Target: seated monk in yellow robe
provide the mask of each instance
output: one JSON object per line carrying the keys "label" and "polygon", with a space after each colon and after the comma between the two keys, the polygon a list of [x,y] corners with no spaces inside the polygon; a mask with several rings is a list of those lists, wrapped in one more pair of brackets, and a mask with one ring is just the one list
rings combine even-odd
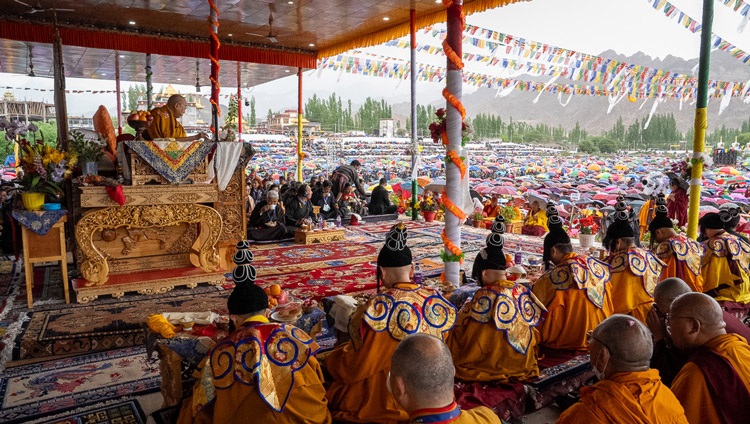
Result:
{"label": "seated monk in yellow robe", "polygon": [[522,229],[522,234],[526,235],[543,236],[548,230],[548,212],[543,207],[543,202],[539,199],[533,199],[531,202],[531,208],[528,213],[523,222]]}
{"label": "seated monk in yellow robe", "polygon": [[501,424],[500,418],[488,408],[481,406],[462,411],[454,399],[454,368],[449,349],[441,339],[428,334],[417,333],[408,336],[401,341],[392,356],[391,369],[387,383],[389,391],[409,415],[408,423],[497,424]]}
{"label": "seated monk in yellow robe", "polygon": [[390,358],[400,341],[409,334],[422,332],[434,335],[443,339],[454,325],[456,317],[456,309],[436,291],[411,282],[413,271],[411,250],[406,246],[407,232],[405,224],[401,223],[394,226],[388,234],[386,242],[377,259],[379,280],[385,289],[355,311],[348,326],[351,340],[337,347],[326,356],[324,365],[333,379],[326,394],[334,419],[350,422],[361,422],[394,423],[408,420],[408,415],[397,403],[385,386],[390,368]]}
{"label": "seated monk in yellow robe", "polygon": [[588,346],[586,332],[592,330],[602,321],[613,313],[613,308],[609,283],[611,274],[609,265],[590,257],[576,254],[573,250],[569,236],[565,232],[554,205],[550,204],[547,214],[549,218],[549,232],[544,239],[544,256],[553,263],[554,267],[541,276],[533,285],[533,292],[547,310],[539,327],[541,336],[540,345],[554,349],[571,350],[584,350]]}
{"label": "seated monk in yellow robe", "polygon": [[160,138],[173,138],[179,141],[194,141],[202,138],[206,138],[206,134],[199,134],[194,136],[188,137],[182,125],[177,119],[183,116],[187,107],[187,103],[185,98],[178,94],[169,97],[166,105],[152,109],[151,114],[153,119],[144,134],[144,138],[148,140],[152,140]]}
{"label": "seated monk in yellow robe", "polygon": [[689,423],[711,424],[746,423],[750,417],[750,347],[744,338],[735,334],[726,334],[723,312],[717,301],[703,293],[686,293],[674,300],[670,308],[667,328],[675,346],[688,355],[688,361],[676,376],[671,387],[673,392],[684,408]]}
{"label": "seated monk in yellow robe", "polygon": [[645,324],[653,303],[653,294],[665,264],[649,251],[639,248],[635,244],[635,235],[623,197],[618,197],[614,217],[614,221],[608,228],[602,244],[611,253],[606,261],[611,267],[611,274],[610,287],[614,313],[630,315],[636,318]]}
{"label": "seated monk in yellow robe", "polygon": [[641,322],[630,316],[615,314],[603,321],[591,334],[589,347],[592,367],[600,381],[591,386],[582,388],[580,401],[563,412],[556,423],[561,424],[608,424],[612,423],[635,424],[688,423],[684,410],[673,393],[661,382],[658,371],[648,368],[653,346],[650,332]]}
{"label": "seated monk in yellow robe", "polygon": [[201,423],[224,424],[254,422],[268,424],[331,423],[331,416],[327,406],[322,370],[315,356],[317,345],[305,332],[291,325],[269,323],[267,319],[268,298],[264,291],[254,283],[256,272],[250,263],[253,257],[247,242],[240,242],[234,260],[237,265],[233,271],[235,286],[227,302],[232,323],[238,327],[214,347],[198,368],[192,396],[184,401],[178,420],[178,424]]}
{"label": "seated monk in yellow robe", "polygon": [[704,282],[703,292],[708,294],[721,303],[733,303],[747,305],[750,301],[750,246],[738,237],[725,231],[725,223],[731,219],[731,210],[722,210],[718,213],[709,213],[703,216],[698,223],[708,239],[703,242],[705,250],[702,262],[701,272]]}
{"label": "seated monk in yellow robe", "polygon": [[695,292],[703,292],[703,279],[701,275],[701,262],[704,250],[701,244],[676,232],[672,221],[668,217],[668,211],[664,195],[660,194],[656,201],[656,205],[654,216],[648,227],[651,237],[651,251],[667,265],[662,270],[660,281],[670,278],[678,278],[684,281]]}
{"label": "seated monk in yellow robe", "polygon": [[492,232],[487,238],[487,246],[479,252],[474,263],[472,274],[481,287],[459,313],[457,323],[447,340],[456,370],[456,378],[466,382],[506,382],[511,379],[525,380],[539,375],[536,347],[540,336],[537,327],[544,308],[531,291],[522,285],[507,280],[505,256],[503,250],[505,226],[503,216],[498,216],[492,227]]}

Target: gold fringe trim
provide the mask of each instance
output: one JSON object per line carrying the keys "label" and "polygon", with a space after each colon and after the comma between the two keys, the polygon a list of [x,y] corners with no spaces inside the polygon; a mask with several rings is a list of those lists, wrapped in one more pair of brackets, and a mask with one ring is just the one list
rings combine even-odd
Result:
{"label": "gold fringe trim", "polygon": [[[349,40],[320,50],[318,53],[318,59],[329,57],[353,49],[375,46],[406,35],[410,34],[410,24],[408,20],[387,29],[367,34],[357,34],[356,32],[348,34]],[[464,13],[468,15],[480,12],[518,2],[531,0],[466,0],[463,6]],[[441,6],[441,10],[421,16],[417,16],[416,25],[417,30],[421,29],[425,27],[446,21],[446,10]]]}

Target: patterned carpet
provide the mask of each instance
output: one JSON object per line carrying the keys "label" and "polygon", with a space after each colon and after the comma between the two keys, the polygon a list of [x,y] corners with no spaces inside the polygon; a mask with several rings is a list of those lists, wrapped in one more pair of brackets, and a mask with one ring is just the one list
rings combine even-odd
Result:
{"label": "patterned carpet", "polygon": [[120,402],[118,401],[107,402],[79,408],[75,410],[62,413],[53,418],[35,422],[34,424],[142,424],[146,424],[146,417],[138,401],[134,399]]}
{"label": "patterned carpet", "polygon": [[26,422],[34,418],[48,416],[82,406],[130,395],[158,390],[160,385],[160,378],[158,364],[149,362],[146,357],[145,347],[132,347],[35,364],[20,366],[6,369],[0,379],[0,423]]}
{"label": "patterned carpet", "polygon": [[324,297],[376,289],[375,275],[376,269],[374,263],[368,263],[323,268],[290,274],[259,277],[255,282],[264,287],[270,284],[279,284],[292,295],[298,298],[304,298],[313,297],[319,300]]}
{"label": "patterned carpet", "polygon": [[305,271],[337,267],[374,261],[378,252],[377,248],[371,244],[365,244],[346,241],[322,244],[286,246],[273,249],[253,250],[254,254],[253,264],[257,270],[257,276],[263,276],[297,273]]}

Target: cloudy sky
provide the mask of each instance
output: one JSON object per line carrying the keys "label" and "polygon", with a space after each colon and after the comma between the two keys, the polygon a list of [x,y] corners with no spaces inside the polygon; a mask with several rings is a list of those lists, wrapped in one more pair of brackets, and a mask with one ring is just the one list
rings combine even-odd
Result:
{"label": "cloudy sky", "polygon": [[[699,53],[699,35],[694,34],[652,7],[653,0],[533,0],[470,16],[467,23],[520,37],[594,55],[609,49],[627,55],[641,51],[653,57],[664,58],[667,54],[688,59],[697,57]],[[365,96],[384,97],[392,102],[407,101],[409,93],[408,82],[343,74],[327,71],[306,71],[304,83],[304,96],[308,97],[315,93],[325,96],[334,91],[343,97],[364,100]],[[258,114],[263,116],[269,108],[276,110],[296,105],[296,77],[290,77],[244,90],[244,96],[252,95],[256,97]],[[750,51],[750,27],[740,34],[738,28],[742,17],[718,0],[715,2],[714,33],[746,51]],[[111,110],[115,109],[115,96],[111,94],[85,95],[68,95],[68,110],[70,114],[93,114],[99,104],[104,104]],[[30,78],[21,75],[0,74],[1,86],[52,88],[51,79]],[[114,81],[99,81],[68,79],[68,89],[89,89],[114,90]],[[673,5],[700,22],[702,14],[701,0],[672,0]],[[379,47],[366,50],[371,53],[407,59],[409,50]],[[19,98],[52,101],[52,94],[18,89],[14,94]],[[420,83],[417,90],[429,100],[437,97],[441,88],[438,84]],[[445,61],[442,57],[419,56],[418,61],[439,64]],[[174,85],[183,93],[193,92],[195,87]],[[227,92],[236,90],[229,87],[221,87]],[[435,44],[435,40],[423,40]],[[129,85],[123,82],[123,90]]]}

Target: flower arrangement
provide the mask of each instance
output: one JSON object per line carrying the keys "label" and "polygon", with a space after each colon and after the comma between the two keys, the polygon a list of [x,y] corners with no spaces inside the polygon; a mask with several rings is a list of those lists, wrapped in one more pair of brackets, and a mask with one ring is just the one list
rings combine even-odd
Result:
{"label": "flower arrangement", "polygon": [[77,161],[77,157],[50,145],[44,143],[43,136],[37,140],[36,135],[37,127],[31,124],[22,131],[15,131],[19,135],[33,134],[31,140],[24,138],[18,141],[20,149],[20,166],[23,173],[21,180],[21,191],[43,193],[53,200],[59,200],[63,195],[62,182],[71,176],[74,167]]}
{"label": "flower arrangement", "polygon": [[480,208],[476,208],[471,215],[471,219],[474,221],[482,221],[485,216],[482,209]]}
{"label": "flower arrangement", "polygon": [[432,197],[426,197],[420,202],[419,203],[419,209],[423,211],[429,211],[433,212],[437,211],[439,206],[437,201]]}
{"label": "flower arrangement", "polygon": [[516,208],[512,205],[508,205],[510,206],[506,206],[501,209],[500,213],[503,217],[505,219],[506,223],[510,223],[512,221],[520,219],[520,217],[517,217]]}
{"label": "flower arrangement", "polygon": [[71,156],[76,156],[78,162],[98,162],[104,154],[104,152],[99,144],[90,140],[86,140],[84,134],[78,131],[72,131],[70,134],[71,138],[70,145],[70,150]]}
{"label": "flower arrangement", "polygon": [[[447,137],[444,135],[447,129],[446,116],[446,112],[444,108],[439,108],[435,113],[437,119],[429,125],[430,135],[434,143],[442,142],[443,144],[447,144]],[[462,145],[471,140],[473,134],[473,130],[470,124],[464,121],[462,124]]]}
{"label": "flower arrangement", "polygon": [[573,222],[577,225],[579,229],[579,233],[583,235],[591,235],[596,234],[599,229],[598,225],[595,221],[593,216],[585,216],[587,217],[579,218]]}

